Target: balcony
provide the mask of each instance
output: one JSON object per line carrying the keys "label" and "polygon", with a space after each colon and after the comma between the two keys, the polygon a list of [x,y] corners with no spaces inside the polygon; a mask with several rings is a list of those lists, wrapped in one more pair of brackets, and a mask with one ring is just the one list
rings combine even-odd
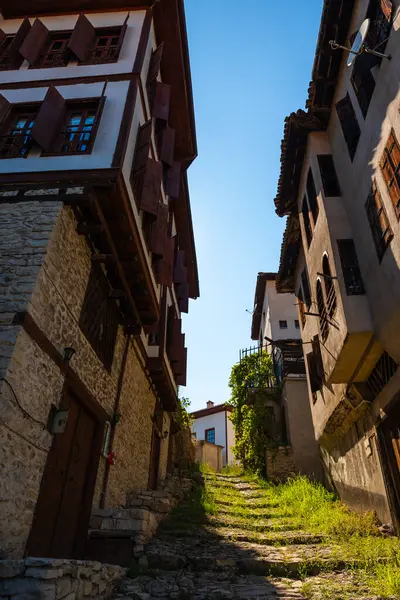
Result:
{"label": "balcony", "polygon": [[269,343],[262,345],[251,347],[240,351],[240,362],[247,356],[256,354],[260,355],[264,352],[268,352],[271,357],[273,365],[273,373],[267,386],[265,387],[276,388],[288,376],[306,376],[305,365],[302,343],[301,340],[278,340],[273,346]]}

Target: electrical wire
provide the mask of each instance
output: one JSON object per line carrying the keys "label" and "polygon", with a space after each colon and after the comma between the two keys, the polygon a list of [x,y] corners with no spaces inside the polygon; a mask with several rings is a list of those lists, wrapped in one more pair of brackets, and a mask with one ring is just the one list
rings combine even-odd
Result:
{"label": "electrical wire", "polygon": [[12,386],[10,382],[6,379],[4,378],[0,378],[0,381],[3,381],[8,387],[11,391],[17,405],[25,417],[30,419],[36,423],[40,425],[45,429],[46,425],[42,422],[36,419],[23,407],[19,401],[15,391]]}

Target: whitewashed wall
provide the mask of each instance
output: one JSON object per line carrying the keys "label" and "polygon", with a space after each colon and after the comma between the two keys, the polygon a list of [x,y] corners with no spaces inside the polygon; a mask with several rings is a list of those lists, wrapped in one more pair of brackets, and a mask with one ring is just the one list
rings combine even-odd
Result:
{"label": "whitewashed wall", "polygon": [[[226,411],[221,412],[198,418],[196,418],[192,426],[192,432],[196,434],[196,440],[205,440],[205,430],[215,428],[215,444],[223,446],[223,464],[226,465],[226,447],[227,443],[226,432]],[[234,433],[233,424],[228,420],[228,458],[229,464],[233,464],[233,456],[232,447],[234,443]]]}

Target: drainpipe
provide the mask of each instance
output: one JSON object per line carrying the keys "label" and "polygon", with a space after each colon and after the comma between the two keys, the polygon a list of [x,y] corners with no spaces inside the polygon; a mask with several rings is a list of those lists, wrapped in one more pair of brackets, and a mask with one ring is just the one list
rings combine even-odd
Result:
{"label": "drainpipe", "polygon": [[[119,408],[123,382],[127,360],[130,338],[131,340],[131,336],[129,333],[126,337],[123,354],[121,367],[118,379],[117,390],[114,404],[112,428],[111,431],[109,444],[109,448],[112,449],[115,437],[115,432],[116,428],[115,417]],[[106,463],[102,486],[102,490],[100,496],[100,508],[104,509],[109,478],[110,466],[111,466],[108,461]]]}

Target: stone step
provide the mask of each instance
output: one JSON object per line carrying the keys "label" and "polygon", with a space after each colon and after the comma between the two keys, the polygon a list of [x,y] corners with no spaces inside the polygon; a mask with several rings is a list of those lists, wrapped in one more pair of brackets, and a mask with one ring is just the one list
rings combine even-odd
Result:
{"label": "stone step", "polygon": [[[300,552],[298,546],[294,552],[293,547],[283,547],[263,546],[252,544],[247,544],[248,548],[242,554],[226,552],[220,546],[218,553],[204,553],[174,552],[171,546],[170,553],[167,548],[154,551],[150,549],[140,559],[141,568],[149,569],[154,576],[154,570],[178,571],[187,570],[198,572],[227,572],[238,575],[245,574],[252,574],[268,576],[298,578],[306,572],[310,575],[316,575],[322,572],[343,570],[346,566],[344,562],[330,556],[330,550],[325,547],[325,554],[321,550],[317,552],[316,548],[306,547],[310,552]],[[254,551],[249,551],[252,546]]]}
{"label": "stone step", "polygon": [[153,578],[144,576],[131,580],[126,580],[121,587],[119,594],[114,597],[123,600],[165,600],[173,598],[183,600],[221,600],[225,599],[246,600],[300,600],[304,598],[299,592],[294,582],[279,579],[267,580],[263,577],[251,575],[238,576],[231,573],[221,573],[209,572],[200,574],[192,571],[177,573],[158,571],[157,576]]}
{"label": "stone step", "polygon": [[245,507],[241,508],[236,506],[231,505],[219,504],[218,507],[218,512],[222,514],[226,514],[230,515],[234,517],[243,517],[247,519],[276,518],[283,518],[285,515],[281,512],[279,512],[279,506],[274,511],[274,507],[260,508],[261,509]]}
{"label": "stone step", "polygon": [[266,534],[237,528],[204,526],[201,528],[189,528],[183,529],[175,528],[170,530],[161,528],[158,534],[158,539],[164,541],[170,542],[182,538],[190,538],[195,536],[199,539],[229,540],[235,542],[250,542],[265,545],[295,545],[318,544],[326,541],[326,536],[299,531],[298,532],[288,531],[278,532]]}
{"label": "stone step", "polygon": [[301,530],[301,522],[295,519],[292,519],[288,517],[280,519],[276,518],[255,520],[235,517],[226,514],[222,516],[209,516],[207,519],[207,523],[220,527],[229,527],[250,530],[263,532],[268,531],[296,531]]}
{"label": "stone step", "polygon": [[272,501],[264,500],[260,502],[254,502],[252,498],[248,499],[244,498],[230,497],[219,497],[214,499],[215,504],[222,506],[229,506],[234,507],[240,509],[244,509],[248,510],[268,508],[279,508],[279,503]]}

